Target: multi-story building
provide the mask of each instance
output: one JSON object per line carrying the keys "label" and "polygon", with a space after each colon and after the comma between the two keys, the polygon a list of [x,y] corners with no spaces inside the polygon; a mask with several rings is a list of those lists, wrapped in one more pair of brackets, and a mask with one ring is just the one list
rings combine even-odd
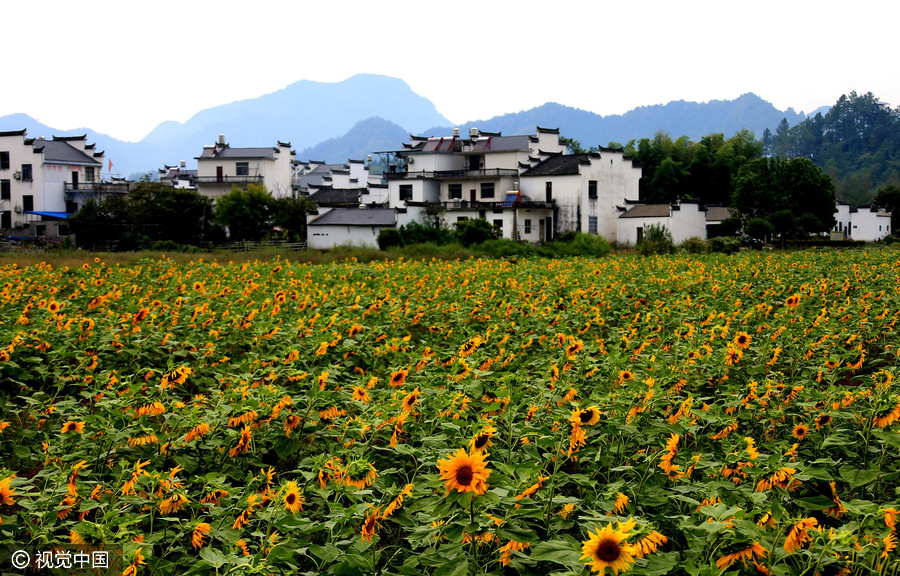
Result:
{"label": "multi-story building", "polygon": [[846,203],[838,203],[836,207],[834,233],[853,240],[862,241],[878,241],[891,234],[891,213],[874,206],[865,206],[853,207]]}
{"label": "multi-story building", "polygon": [[602,235],[615,242],[617,206],[638,198],[641,169],[619,150],[603,149],[598,153],[567,155],[565,143],[559,138],[559,130],[538,127],[534,135],[503,136],[499,133],[485,133],[472,128],[468,139],[461,139],[457,130],[448,138],[413,138],[402,150],[389,152],[396,158],[385,175],[389,185],[389,205],[399,210],[398,224],[423,220],[426,210],[439,210],[446,225],[462,220],[476,218],[485,219],[497,227],[505,238],[535,242],[548,240],[563,232],[579,231]]}
{"label": "multi-story building", "polygon": [[9,229],[30,226],[36,234],[50,233],[48,228],[55,229],[57,234],[63,235],[64,227],[59,227],[59,222],[79,209],[87,199],[127,192],[127,184],[123,182],[101,182],[104,153],[95,151],[93,144],[88,144],[85,136],[42,138],[28,138],[25,130],[0,133],[0,228]]}
{"label": "multi-story building", "polygon": [[290,143],[278,142],[276,147],[232,148],[225,140],[225,135],[220,135],[217,144],[204,146],[201,156],[197,157],[197,174],[195,182],[199,193],[215,199],[229,193],[234,185],[244,189],[249,184],[263,184],[274,197],[289,196],[292,192],[292,161],[294,153],[290,148]]}

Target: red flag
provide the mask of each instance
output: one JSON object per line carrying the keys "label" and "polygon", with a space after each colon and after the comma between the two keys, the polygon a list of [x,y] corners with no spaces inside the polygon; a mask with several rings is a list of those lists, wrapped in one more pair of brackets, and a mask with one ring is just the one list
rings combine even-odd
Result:
{"label": "red flag", "polygon": [[111,160],[109,160],[108,169],[109,172],[111,172],[113,167],[113,164]]}

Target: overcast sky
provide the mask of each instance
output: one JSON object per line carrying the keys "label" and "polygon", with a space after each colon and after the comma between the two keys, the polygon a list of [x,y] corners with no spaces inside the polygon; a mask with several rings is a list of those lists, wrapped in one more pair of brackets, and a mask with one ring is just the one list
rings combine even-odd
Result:
{"label": "overcast sky", "polygon": [[890,2],[863,0],[848,3],[800,1],[583,1],[479,0],[370,2],[279,0],[249,2],[180,0],[128,1],[15,0],[4,4],[1,46],[5,68],[0,93],[0,116],[21,112],[57,129],[89,128],[125,140],[139,140],[163,120],[185,121],[202,109],[273,92],[299,80],[337,82],[362,72],[400,77],[455,124],[523,110],[551,101],[607,115],[674,100],[702,101],[732,99],[751,91],[780,108],[810,111],[851,91],[870,92],[893,107],[900,105],[896,34],[900,9]]}

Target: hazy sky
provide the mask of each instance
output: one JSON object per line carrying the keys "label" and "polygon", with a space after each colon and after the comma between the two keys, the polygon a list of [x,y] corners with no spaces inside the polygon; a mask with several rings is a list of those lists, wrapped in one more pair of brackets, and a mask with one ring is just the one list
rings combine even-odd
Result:
{"label": "hazy sky", "polygon": [[301,79],[333,83],[362,72],[400,77],[455,124],[518,111],[552,101],[606,115],[673,100],[704,101],[730,99],[751,91],[781,109],[810,110],[833,103],[843,92],[872,92],[883,102],[900,106],[896,34],[898,5],[882,1],[859,0],[849,3],[798,1],[581,1],[482,0],[369,2],[282,0],[248,2],[183,0],[127,1],[16,0],[5,3],[0,44],[4,58],[0,116],[21,111],[59,130],[87,127],[124,140],[139,140],[163,120],[185,121],[202,109],[273,92]]}

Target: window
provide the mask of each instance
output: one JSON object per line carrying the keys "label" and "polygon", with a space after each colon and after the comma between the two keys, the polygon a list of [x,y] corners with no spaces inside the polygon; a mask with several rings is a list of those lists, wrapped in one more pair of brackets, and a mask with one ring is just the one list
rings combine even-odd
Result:
{"label": "window", "polygon": [[24,211],[34,211],[33,195],[23,195],[22,200],[22,206]]}
{"label": "window", "polygon": [[598,199],[598,188],[596,180],[590,180],[588,183],[588,199]]}
{"label": "window", "polygon": [[11,192],[11,185],[10,180],[6,179],[0,181],[0,200],[9,200]]}
{"label": "window", "polygon": [[399,199],[402,201],[412,200],[413,194],[413,186],[408,184],[404,185],[400,185],[399,190]]}
{"label": "window", "polygon": [[597,235],[598,231],[598,218],[595,216],[588,216],[588,233]]}
{"label": "window", "polygon": [[95,178],[95,171],[94,167],[85,167],[85,180],[88,182],[93,182]]}
{"label": "window", "polygon": [[33,180],[32,169],[32,164],[23,164],[21,172],[22,172],[22,179],[25,181],[29,181]]}
{"label": "window", "polygon": [[546,201],[547,203],[552,202],[552,182],[547,181],[545,185]]}
{"label": "window", "polygon": [[462,184],[449,184],[449,199],[462,199]]}
{"label": "window", "polygon": [[481,183],[481,199],[494,199],[494,183]]}
{"label": "window", "polygon": [[36,225],[35,228],[35,235],[39,237],[47,235],[46,234],[46,225]]}
{"label": "window", "polygon": [[65,236],[69,235],[69,230],[68,225],[64,224],[59,224],[58,227],[58,233],[57,231],[58,236]]}
{"label": "window", "polygon": [[0,170],[8,170],[10,167],[10,156],[8,151],[0,151]]}
{"label": "window", "polygon": [[249,176],[249,162],[236,162],[236,176]]}
{"label": "window", "polygon": [[532,223],[531,219],[525,219],[524,222],[524,233],[526,234],[530,234],[532,229]]}
{"label": "window", "polygon": [[458,216],[457,218],[457,222],[461,222],[469,220],[468,219],[468,217],[464,216]]}
{"label": "window", "polygon": [[499,229],[497,230],[502,230],[503,226],[503,220],[501,219],[495,219],[494,218],[493,223],[494,228]]}

